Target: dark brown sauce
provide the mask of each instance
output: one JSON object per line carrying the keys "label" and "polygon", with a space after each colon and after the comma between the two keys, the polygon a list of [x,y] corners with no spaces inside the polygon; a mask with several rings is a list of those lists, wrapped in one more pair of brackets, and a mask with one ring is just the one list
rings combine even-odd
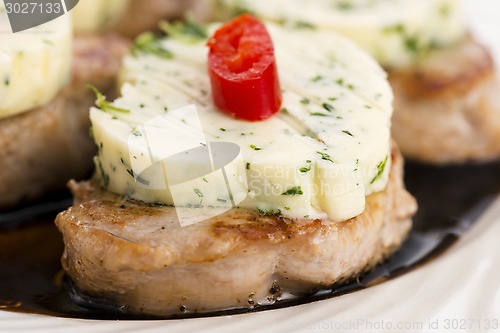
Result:
{"label": "dark brown sauce", "polygon": [[[289,306],[326,299],[363,289],[396,277],[420,266],[448,249],[454,242],[460,238],[489,206],[500,190],[500,163],[458,167],[432,167],[409,163],[406,168],[406,185],[419,201],[420,209],[415,218],[415,226],[404,246],[386,262],[380,265],[373,271],[356,281],[327,290],[322,290],[311,296],[279,301],[276,305],[257,307],[251,310],[245,309],[212,313],[204,316],[214,316],[249,312]],[[63,249],[62,237],[53,223],[56,212],[69,205],[69,193],[65,193],[49,201],[14,212],[0,214],[0,310],[40,314],[52,316],[88,319],[155,319],[132,317],[122,313],[116,308],[80,298],[62,272],[60,260]],[[200,315],[187,314],[182,317],[195,317]]]}

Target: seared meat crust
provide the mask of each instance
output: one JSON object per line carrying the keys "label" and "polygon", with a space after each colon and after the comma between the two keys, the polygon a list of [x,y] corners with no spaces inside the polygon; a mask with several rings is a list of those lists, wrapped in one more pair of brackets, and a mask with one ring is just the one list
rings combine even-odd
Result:
{"label": "seared meat crust", "polygon": [[393,253],[405,239],[411,227],[411,219],[416,209],[415,200],[406,191],[402,182],[402,157],[394,150],[390,182],[386,190],[368,197],[365,212],[356,218],[340,223],[333,223],[327,220],[309,220],[293,221],[274,216],[260,216],[256,211],[235,209],[207,221],[186,227],[179,227],[173,207],[154,207],[131,201],[99,189],[94,182],[70,183],[76,199],[74,206],[57,217],[56,224],[64,236],[65,250],[62,260],[63,267],[82,295],[108,301],[131,313],[164,316],[185,312],[207,312],[225,309],[250,307],[256,304],[268,304],[274,302],[284,292],[300,295],[352,279],[369,270]]}

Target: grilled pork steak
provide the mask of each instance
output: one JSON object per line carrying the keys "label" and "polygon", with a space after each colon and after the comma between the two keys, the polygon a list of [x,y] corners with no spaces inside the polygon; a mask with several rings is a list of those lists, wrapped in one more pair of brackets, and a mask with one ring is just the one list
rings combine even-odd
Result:
{"label": "grilled pork steak", "polygon": [[292,221],[274,216],[262,216],[251,210],[235,209],[205,222],[182,228],[177,222],[174,207],[153,207],[100,190],[94,182],[70,183],[76,200],[74,206],[58,216],[56,223],[64,238],[65,250],[62,260],[63,267],[82,295],[112,303],[131,313],[164,316],[186,312],[205,312],[273,303],[284,292],[300,295],[352,279],[369,270],[386,258],[401,245],[411,228],[411,219],[416,209],[415,200],[405,191],[402,179],[402,157],[394,150],[390,182],[385,191],[367,197],[366,211],[356,218],[340,223],[333,223],[327,220],[312,220]]}
{"label": "grilled pork steak", "polygon": [[417,160],[433,163],[460,163],[470,161],[488,160],[500,157],[500,81],[497,77],[493,60],[488,50],[470,37],[455,46],[434,51],[419,64],[410,69],[389,71],[389,78],[395,94],[393,125],[393,136],[405,156]]}
{"label": "grilled pork steak", "polygon": [[95,96],[85,87],[85,83],[92,83],[108,94],[112,94],[115,89],[115,80],[122,58],[128,50],[128,43],[119,38],[111,36],[103,37],[77,37],[74,43],[74,59],[72,82],[47,105],[15,116],[0,120],[0,182],[0,209],[7,209],[21,202],[36,199],[53,190],[62,189],[70,178],[81,179],[89,175],[93,167],[92,158],[95,153],[95,145],[89,136],[90,123],[88,113],[90,106],[94,104]]}

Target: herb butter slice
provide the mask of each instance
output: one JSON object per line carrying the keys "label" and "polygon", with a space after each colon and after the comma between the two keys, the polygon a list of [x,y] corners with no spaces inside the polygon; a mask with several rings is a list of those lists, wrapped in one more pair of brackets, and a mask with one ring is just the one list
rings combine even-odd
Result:
{"label": "herb butter slice", "polygon": [[399,67],[411,64],[416,61],[432,47],[447,46],[459,41],[466,33],[463,11],[460,0],[316,0],[305,3],[301,0],[287,0],[286,4],[281,0],[217,0],[216,15],[223,19],[242,12],[249,12],[267,20],[278,22],[292,28],[334,31],[342,34],[351,39],[375,57],[385,67]]}
{"label": "herb butter slice", "polygon": [[[209,78],[207,72],[207,51],[205,38],[182,38],[173,33],[174,38],[154,39],[155,47],[148,49],[168,51],[168,58],[157,52],[135,52],[126,58],[121,76],[121,97],[103,109],[93,108],[90,114],[93,126],[93,134],[100,151],[96,159],[99,178],[107,189],[145,202],[172,205],[174,201],[167,182],[164,187],[153,187],[163,175],[132,170],[138,162],[148,164],[151,159],[162,160],[166,151],[179,152],[206,146],[209,142],[228,142],[236,144],[241,149],[242,163],[228,161],[227,177],[245,184],[245,199],[236,205],[257,210],[265,215],[276,214],[298,219],[328,218],[334,221],[343,221],[358,215],[365,210],[365,196],[384,189],[387,184],[390,165],[390,121],[392,113],[392,92],[386,80],[386,74],[374,60],[349,41],[339,35],[302,29],[289,31],[277,25],[267,24],[274,42],[284,100],[282,110],[275,116],[263,122],[249,122],[233,119],[215,108],[211,99]],[[184,206],[220,207],[228,202],[220,190],[226,186],[223,181],[200,177],[190,191],[186,191]],[[142,150],[136,148],[153,132],[158,133],[157,140]],[[201,168],[200,164],[193,160],[182,167],[186,170]],[[178,112],[191,105],[195,105],[199,113]],[[153,129],[145,131],[145,122]]]}
{"label": "herb butter slice", "polygon": [[[52,100],[67,83],[70,77],[72,48],[72,36],[71,19],[69,15],[64,15],[54,20],[39,26],[17,33],[12,33],[5,6],[1,1],[0,4],[0,119],[39,107]],[[13,6],[12,11],[17,8]]]}

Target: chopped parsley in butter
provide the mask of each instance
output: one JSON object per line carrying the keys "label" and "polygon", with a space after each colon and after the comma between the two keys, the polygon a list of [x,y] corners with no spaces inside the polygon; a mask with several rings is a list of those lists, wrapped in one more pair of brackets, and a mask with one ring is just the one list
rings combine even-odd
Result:
{"label": "chopped parsley in butter", "polygon": [[[155,49],[168,50],[176,56],[167,59],[150,52],[135,52],[125,59],[121,77],[121,97],[111,103],[117,110],[93,108],[90,113],[96,142],[105,144],[96,158],[102,185],[111,191],[150,203],[191,207],[228,207],[235,201],[239,207],[252,209],[261,215],[279,215],[291,219],[317,218],[344,221],[365,211],[365,196],[384,189],[387,184],[390,166],[390,121],[392,114],[392,91],[386,79],[386,74],[375,61],[351,42],[335,33],[309,29],[287,30],[278,25],[267,24],[274,42],[283,96],[282,111],[264,122],[248,122],[235,119],[216,109],[213,105],[207,68],[206,41],[173,37],[154,39]],[[207,142],[232,143],[239,147],[241,163],[229,160],[224,168],[226,178],[217,176],[217,167],[210,172],[210,163],[201,163],[204,154],[181,164],[178,158],[189,151],[211,147]],[[227,184],[243,183],[242,191],[226,195]],[[176,181],[191,172],[199,174],[199,179],[183,182]],[[163,172],[175,171],[178,178],[164,180]],[[166,169],[150,169],[151,165],[165,160]],[[189,189],[179,194],[175,191],[181,182]],[[190,105],[196,106],[197,114],[183,109]],[[235,198],[235,193],[243,193],[245,197]],[[174,194],[181,196],[174,203]],[[316,47],[303,48],[309,44]],[[127,114],[118,110],[129,110]]]}

